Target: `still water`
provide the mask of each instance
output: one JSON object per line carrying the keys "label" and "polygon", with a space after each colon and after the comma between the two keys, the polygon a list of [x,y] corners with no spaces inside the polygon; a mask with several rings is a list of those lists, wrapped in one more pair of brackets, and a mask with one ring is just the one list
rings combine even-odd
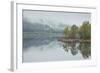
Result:
{"label": "still water", "polygon": [[45,37],[45,38],[42,36],[36,37],[36,33],[34,38],[24,38],[23,41],[23,54],[22,61],[25,62],[39,62],[52,61],[56,61],[71,60],[79,60],[90,59],[91,55],[91,49],[90,45],[91,47],[90,43],[81,43],[77,42],[73,43],[75,42],[71,43],[66,43],[59,41],[58,41],[57,37],[51,37],[48,35],[50,37]]}

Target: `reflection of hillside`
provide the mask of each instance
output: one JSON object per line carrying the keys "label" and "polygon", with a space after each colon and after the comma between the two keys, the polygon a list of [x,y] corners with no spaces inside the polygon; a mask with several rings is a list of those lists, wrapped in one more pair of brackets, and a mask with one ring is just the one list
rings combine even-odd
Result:
{"label": "reflection of hillside", "polygon": [[50,43],[50,42],[54,40],[52,39],[24,39],[23,42],[23,49],[26,50],[30,47],[32,46],[36,47],[35,46],[37,47],[38,46],[46,45]]}

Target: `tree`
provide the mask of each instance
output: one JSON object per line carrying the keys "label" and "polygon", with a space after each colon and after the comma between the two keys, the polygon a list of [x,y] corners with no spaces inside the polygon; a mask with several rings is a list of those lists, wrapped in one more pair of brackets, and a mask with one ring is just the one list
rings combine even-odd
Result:
{"label": "tree", "polygon": [[67,39],[69,37],[69,33],[70,31],[68,25],[67,27],[65,27],[64,31],[64,35]]}
{"label": "tree", "polygon": [[79,31],[80,39],[85,39],[83,40],[91,39],[91,23],[90,25],[89,21],[84,21],[86,22],[83,22],[82,26],[81,26]]}
{"label": "tree", "polygon": [[78,38],[78,27],[76,25],[72,25],[71,30],[70,28],[69,38],[75,39]]}

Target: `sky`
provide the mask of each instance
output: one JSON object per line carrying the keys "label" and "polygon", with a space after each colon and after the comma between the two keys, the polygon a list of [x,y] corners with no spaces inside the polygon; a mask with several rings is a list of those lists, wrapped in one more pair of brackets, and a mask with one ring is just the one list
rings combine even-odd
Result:
{"label": "sky", "polygon": [[91,19],[91,14],[89,13],[83,13],[69,12],[61,12],[47,11],[41,11],[27,10],[23,10],[23,19],[29,21],[27,22],[35,23],[39,22],[37,23],[43,23],[44,25],[48,25],[52,27],[55,27],[53,26],[58,27],[64,27],[66,25],[71,25],[75,24],[75,25],[79,26],[85,21],[89,21],[90,23]]}

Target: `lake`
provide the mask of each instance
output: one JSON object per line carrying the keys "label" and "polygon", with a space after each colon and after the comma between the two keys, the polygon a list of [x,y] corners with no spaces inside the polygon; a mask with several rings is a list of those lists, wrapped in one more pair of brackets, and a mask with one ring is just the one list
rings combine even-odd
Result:
{"label": "lake", "polygon": [[91,43],[82,43],[76,42],[70,43],[66,43],[59,41],[58,40],[59,36],[60,37],[64,35],[61,33],[24,33],[23,36],[23,45],[22,60],[24,62],[38,62],[53,61],[63,61],[67,60],[65,61],[72,60],[81,60],[90,59],[91,57]]}

